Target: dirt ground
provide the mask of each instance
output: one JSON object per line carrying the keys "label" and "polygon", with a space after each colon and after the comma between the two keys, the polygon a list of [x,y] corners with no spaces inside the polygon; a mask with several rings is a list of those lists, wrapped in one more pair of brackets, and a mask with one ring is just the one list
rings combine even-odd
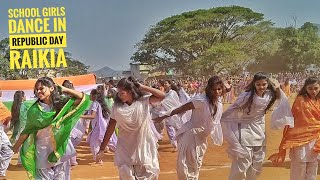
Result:
{"label": "dirt ground", "polygon": [[[83,141],[77,148],[78,157],[77,158],[79,164],[71,170],[71,179],[80,180],[90,180],[118,179],[118,172],[113,163],[113,154],[109,153],[105,153],[104,163],[103,165],[97,166],[93,165],[92,155],[91,154],[88,146],[83,139]],[[227,179],[230,171],[230,160],[227,155],[226,150],[227,145],[225,143],[220,147],[212,145],[212,144],[208,138],[209,147],[205,155],[204,162],[200,174],[200,180],[209,180],[216,179],[220,180]],[[159,178],[161,180],[171,180],[178,179],[175,172],[176,158],[176,152],[172,152],[173,149],[170,144],[166,136],[165,139],[160,143],[159,150],[160,170],[161,172]],[[286,161],[281,167],[275,167],[267,160],[265,160],[262,172],[258,179],[261,180],[282,180],[289,179],[290,166],[290,162]],[[270,114],[267,114],[267,121],[266,131],[267,137],[267,150],[266,159],[272,154],[276,152],[282,136],[282,130],[271,130],[269,127]],[[18,180],[27,179],[26,173],[23,167],[17,166],[17,155],[14,155],[7,172],[7,179]],[[320,175],[318,175],[316,179],[320,179]]]}

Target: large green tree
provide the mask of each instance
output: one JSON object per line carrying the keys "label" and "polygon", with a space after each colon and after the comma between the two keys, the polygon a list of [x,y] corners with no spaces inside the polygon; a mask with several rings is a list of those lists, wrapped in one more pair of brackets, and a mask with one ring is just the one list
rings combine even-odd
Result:
{"label": "large green tree", "polygon": [[285,70],[290,71],[303,71],[307,66],[311,64],[316,64],[319,68],[320,62],[320,43],[319,30],[317,26],[309,22],[307,22],[299,28],[287,27],[279,30],[278,38],[279,38],[281,42],[276,56],[280,56],[279,61],[284,61],[286,65]]}
{"label": "large green tree", "polygon": [[136,62],[147,63],[154,66],[158,70],[163,70],[171,68],[189,75],[206,75],[215,73],[230,72],[236,72],[252,62],[258,57],[262,56],[269,52],[274,43],[272,23],[263,19],[263,14],[252,11],[251,9],[237,6],[231,6],[229,7],[219,7],[206,10],[198,10],[187,12],[167,18],[159,22],[154,26],[152,26],[145,36],[142,41],[136,44],[137,51],[134,54],[131,59]]}
{"label": "large green tree", "polygon": [[305,70],[309,65],[314,64],[320,67],[320,43],[319,30],[317,26],[309,22],[305,22],[301,27],[297,28],[292,26],[283,28],[276,28],[274,36],[277,42],[272,44],[276,45],[275,47],[275,52],[272,54],[266,54],[258,59],[255,63],[251,64],[248,68],[249,70],[254,71],[260,70],[265,71],[276,73],[281,71],[285,71],[300,72]]}
{"label": "large green tree", "polygon": [[[10,57],[9,38],[6,38],[0,41],[0,73],[2,78],[5,79],[20,79],[37,78],[40,76],[47,75],[50,71],[50,75],[54,77],[61,76],[67,76],[87,74],[88,72],[89,67],[78,60],[72,57],[71,53],[67,52],[64,52],[68,67],[66,68],[37,68],[27,69],[29,68],[21,69],[17,69],[11,70],[9,69]],[[30,55],[32,60],[32,49],[28,49]],[[50,62],[50,54],[48,54],[47,58]],[[19,49],[21,55],[23,53],[23,49],[22,49],[20,51]],[[55,59],[57,59],[57,53],[55,53]],[[19,59],[19,60],[21,64],[21,59]]]}

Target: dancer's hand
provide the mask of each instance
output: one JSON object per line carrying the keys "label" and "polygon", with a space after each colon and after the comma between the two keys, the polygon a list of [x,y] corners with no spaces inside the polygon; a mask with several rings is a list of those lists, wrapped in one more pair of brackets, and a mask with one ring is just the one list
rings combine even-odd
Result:
{"label": "dancer's hand", "polygon": [[226,81],[223,83],[225,88],[226,92],[230,92],[231,90],[231,85]]}
{"label": "dancer's hand", "polygon": [[275,90],[280,88],[280,84],[277,80],[273,78],[269,78],[270,83],[271,85]]}
{"label": "dancer's hand", "polygon": [[18,139],[15,143],[13,147],[9,147],[15,152],[13,153],[17,153],[19,150],[19,148],[29,136],[29,134],[23,134],[21,135],[20,135]]}
{"label": "dancer's hand", "polygon": [[104,154],[104,150],[99,150],[99,151],[96,157],[96,160],[100,162],[101,161],[102,161]]}
{"label": "dancer's hand", "polygon": [[286,154],[286,150],[285,149],[283,150],[279,150],[279,153],[271,155],[268,159],[269,160],[271,160],[274,165],[277,166],[278,166],[284,162]]}

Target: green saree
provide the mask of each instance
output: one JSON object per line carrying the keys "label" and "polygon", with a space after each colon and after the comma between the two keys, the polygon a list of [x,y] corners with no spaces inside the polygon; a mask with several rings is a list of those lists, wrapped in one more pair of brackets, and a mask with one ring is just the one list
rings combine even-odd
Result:
{"label": "green saree", "polygon": [[29,109],[27,113],[27,122],[25,128],[21,134],[28,134],[29,136],[23,144],[20,152],[21,156],[21,160],[24,167],[27,170],[29,179],[34,179],[36,174],[36,135],[39,130],[50,126],[51,141],[54,151],[50,154],[48,158],[48,162],[53,163],[57,162],[66,152],[66,148],[71,131],[74,126],[84,112],[87,108],[89,104],[89,97],[85,94],[78,106],[72,107],[72,106],[75,101],[74,97],[68,101],[57,115],[55,111],[51,111],[47,112],[43,111],[41,107],[38,103],[33,104]]}

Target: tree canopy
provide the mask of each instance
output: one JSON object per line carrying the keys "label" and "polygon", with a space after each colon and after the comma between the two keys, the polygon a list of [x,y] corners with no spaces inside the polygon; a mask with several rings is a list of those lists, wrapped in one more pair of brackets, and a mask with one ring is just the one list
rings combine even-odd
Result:
{"label": "tree canopy", "polygon": [[317,27],[310,23],[306,23],[300,28],[286,27],[288,28],[275,28],[270,20],[265,20],[262,13],[255,12],[248,8],[237,6],[231,6],[227,7],[218,7],[205,10],[203,9],[187,12],[163,19],[155,25],[151,27],[142,40],[135,46],[137,50],[130,59],[136,62],[147,63],[155,67],[155,70],[160,70],[164,71],[169,68],[175,69],[177,73],[182,73],[188,75],[198,75],[200,76],[217,73],[234,73],[242,71],[243,67],[254,67],[270,61],[271,57],[276,58],[284,62],[280,70],[292,70],[297,71],[303,69],[309,63],[319,63],[319,37]]}

